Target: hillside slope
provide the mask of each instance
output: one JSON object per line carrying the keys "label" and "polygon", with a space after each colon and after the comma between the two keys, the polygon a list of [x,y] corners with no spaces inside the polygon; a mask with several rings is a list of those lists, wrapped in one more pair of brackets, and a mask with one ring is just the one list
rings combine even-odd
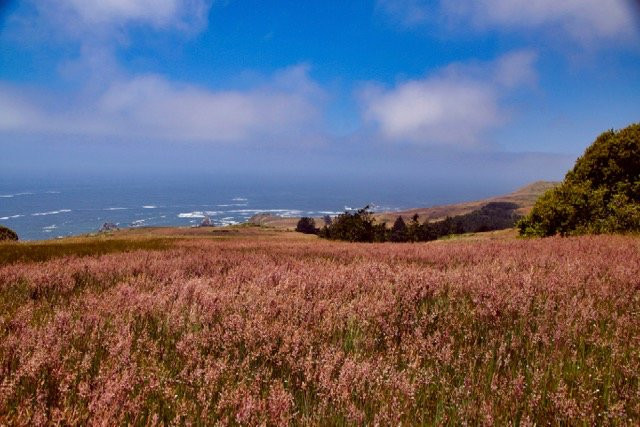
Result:
{"label": "hillside slope", "polygon": [[[443,219],[447,217],[469,213],[482,207],[491,202],[507,202],[514,203],[519,206],[517,213],[524,215],[529,212],[537,199],[541,195],[547,190],[557,185],[557,182],[547,181],[537,181],[508,194],[479,200],[446,205],[441,205],[429,207],[416,208],[399,212],[383,212],[375,215],[376,219],[380,221],[392,222],[400,215],[407,219],[417,213],[422,220],[428,219],[432,221]],[[259,214],[251,217],[250,222],[259,225],[280,228],[295,228],[297,222],[299,218],[287,218],[266,214]]]}
{"label": "hillside slope", "polygon": [[550,181],[537,181],[508,194],[479,200],[459,203],[422,208],[418,208],[397,212],[387,212],[376,215],[379,220],[390,222],[400,215],[407,219],[417,213],[422,220],[428,219],[432,221],[446,218],[448,216],[462,215],[473,211],[479,209],[489,203],[494,202],[508,202],[518,205],[517,213],[521,214],[525,214],[530,211],[538,197],[544,193],[548,189],[555,187],[559,183]]}

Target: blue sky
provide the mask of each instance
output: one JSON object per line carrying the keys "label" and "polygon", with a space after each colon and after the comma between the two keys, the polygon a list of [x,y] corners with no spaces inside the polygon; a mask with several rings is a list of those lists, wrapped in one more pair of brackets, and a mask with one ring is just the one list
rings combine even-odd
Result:
{"label": "blue sky", "polygon": [[422,179],[444,184],[469,181],[498,189],[511,188],[536,179],[558,179],[600,132],[640,121],[640,25],[636,2],[621,0],[480,0],[463,2],[452,0],[293,1],[129,0],[0,0],[0,123],[1,169],[13,173],[141,173],[145,174],[242,173],[359,177],[382,176],[392,180]]}

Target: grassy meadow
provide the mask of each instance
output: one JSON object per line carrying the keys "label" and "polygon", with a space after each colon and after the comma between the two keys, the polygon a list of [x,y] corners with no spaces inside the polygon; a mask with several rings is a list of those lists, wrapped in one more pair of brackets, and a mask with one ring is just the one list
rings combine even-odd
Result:
{"label": "grassy meadow", "polygon": [[159,229],[41,243],[0,244],[0,424],[176,424],[221,425],[504,424],[524,425],[571,424],[636,424],[640,422],[640,239],[636,237],[594,236],[524,240],[503,232],[418,244],[353,244],[320,240],[313,236],[254,227],[202,230]]}

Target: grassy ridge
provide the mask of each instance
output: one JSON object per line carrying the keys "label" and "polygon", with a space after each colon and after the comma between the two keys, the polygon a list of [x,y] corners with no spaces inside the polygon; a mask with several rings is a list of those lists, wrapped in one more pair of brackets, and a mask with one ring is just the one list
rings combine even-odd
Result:
{"label": "grassy ridge", "polygon": [[56,258],[68,256],[94,256],[119,252],[128,252],[136,250],[161,250],[169,248],[172,243],[171,239],[159,238],[141,238],[137,239],[113,238],[77,238],[60,241],[40,242],[14,242],[0,243],[0,265],[18,262],[41,262]]}
{"label": "grassy ridge", "polygon": [[283,424],[331,425],[373,423],[388,424],[636,424],[640,419],[640,244],[638,238],[599,236],[567,239],[433,242],[425,244],[356,244],[303,240],[182,240],[171,249],[55,259],[42,263],[14,263],[0,268],[0,424],[78,424],[107,419],[114,423]]}

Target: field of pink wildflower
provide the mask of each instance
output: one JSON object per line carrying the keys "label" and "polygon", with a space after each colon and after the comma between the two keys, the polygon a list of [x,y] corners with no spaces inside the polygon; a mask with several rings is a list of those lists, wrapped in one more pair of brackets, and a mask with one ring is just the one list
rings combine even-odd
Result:
{"label": "field of pink wildflower", "polygon": [[69,256],[42,262],[18,262],[0,267],[0,424],[44,424],[48,423],[308,425],[381,424],[635,424],[640,423],[640,239],[631,237],[600,236],[593,237],[413,244],[356,244],[316,241],[185,240],[163,251],[144,250],[84,257]]}

